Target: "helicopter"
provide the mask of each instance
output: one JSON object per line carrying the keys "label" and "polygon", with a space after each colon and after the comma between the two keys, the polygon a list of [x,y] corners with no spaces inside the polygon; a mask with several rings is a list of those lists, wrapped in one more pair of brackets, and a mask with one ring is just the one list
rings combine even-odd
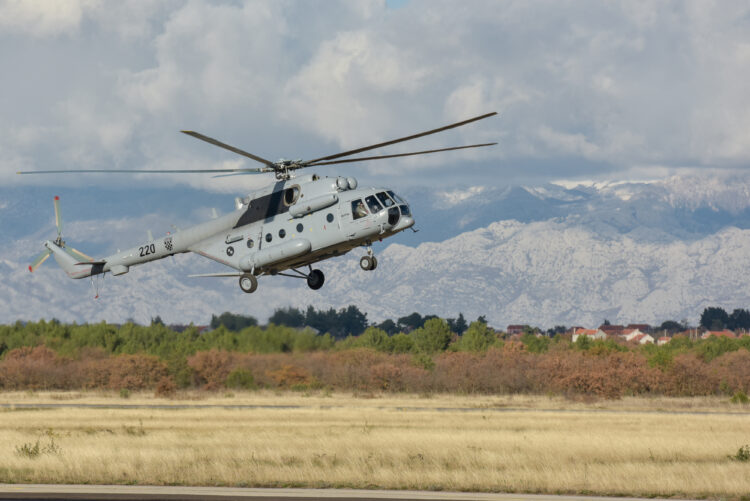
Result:
{"label": "helicopter", "polygon": [[391,189],[379,187],[360,187],[352,176],[321,177],[316,174],[294,175],[297,170],[312,167],[401,157],[496,145],[487,143],[377,156],[344,158],[348,156],[437,133],[491,117],[498,113],[492,112],[459,122],[408,136],[310,160],[281,160],[273,162],[194,131],[182,130],[185,134],[253,160],[264,166],[255,168],[161,170],[116,170],[94,169],[23,171],[17,174],[120,173],[202,174],[227,175],[272,173],[277,181],[264,188],[235,199],[235,211],[155,239],[149,234],[148,241],[100,259],[95,259],[67,245],[62,236],[62,222],[59,196],[53,197],[57,238],[44,242],[44,249],[28,267],[32,273],[51,255],[70,278],[78,279],[110,273],[115,276],[125,275],[133,267],[178,254],[192,252],[229,267],[231,271],[191,275],[189,277],[233,277],[238,279],[240,289],[247,294],[258,290],[258,276],[277,275],[304,279],[310,289],[317,290],[324,286],[325,274],[313,265],[324,260],[343,255],[358,247],[365,247],[366,253],[358,261],[362,270],[374,271],[378,263],[371,244],[415,226],[415,220],[408,203]]}

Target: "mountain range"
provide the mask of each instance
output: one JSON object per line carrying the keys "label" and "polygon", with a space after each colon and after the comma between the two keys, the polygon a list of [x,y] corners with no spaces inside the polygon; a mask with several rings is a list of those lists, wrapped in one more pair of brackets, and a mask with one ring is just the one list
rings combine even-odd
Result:
{"label": "mountain range", "polygon": [[338,309],[354,303],[374,322],[415,312],[451,317],[461,312],[470,320],[483,314],[495,328],[519,322],[546,327],[560,324],[594,326],[607,319],[614,323],[658,323],[668,319],[696,321],[705,306],[719,305],[729,309],[750,305],[750,284],[744,275],[750,262],[750,178],[701,176],[672,177],[649,182],[561,182],[536,186],[486,187],[478,186],[449,189],[409,188],[402,190],[416,216],[418,233],[408,231],[375,246],[380,266],[373,272],[364,272],[358,267],[359,251],[321,263],[327,283],[320,291],[310,291],[301,279],[261,277],[259,290],[251,295],[242,294],[234,279],[187,278],[187,274],[219,271],[219,265],[194,255],[183,255],[133,269],[126,275],[92,282],[70,280],[51,261],[31,275],[26,266],[41,249],[41,242],[55,235],[51,200],[54,193],[62,197],[65,239],[75,247],[92,255],[105,255],[142,239],[148,228],[156,235],[210,218],[213,207],[230,206],[232,197],[193,189],[103,189],[0,188],[0,310],[0,322],[46,318],[83,322],[136,320],[143,323],[158,315],[168,322],[206,324],[212,314],[227,311],[252,315],[263,321],[277,308],[289,306]]}

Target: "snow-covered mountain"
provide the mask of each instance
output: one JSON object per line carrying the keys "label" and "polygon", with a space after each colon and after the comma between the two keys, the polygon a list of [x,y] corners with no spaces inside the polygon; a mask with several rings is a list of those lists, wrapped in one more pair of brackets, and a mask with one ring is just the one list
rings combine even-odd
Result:
{"label": "snow-covered mountain", "polygon": [[[655,182],[552,184],[542,186],[500,188],[468,187],[452,190],[406,190],[420,233],[407,232],[376,246],[380,264],[376,272],[362,272],[358,266],[359,252],[322,263],[327,283],[320,291],[310,291],[301,280],[279,277],[261,279],[259,291],[249,296],[240,292],[234,279],[190,279],[187,274],[216,271],[219,265],[193,255],[170,258],[103,281],[99,300],[89,281],[71,281],[51,262],[30,275],[26,264],[41,249],[40,242],[55,234],[47,193],[39,189],[0,189],[0,273],[0,322],[53,317],[68,321],[122,321],[131,318],[144,323],[158,314],[167,321],[206,323],[212,314],[228,310],[265,318],[277,308],[292,305],[340,308],[353,303],[368,313],[371,320],[398,317],[415,311],[453,317],[460,311],[469,319],[484,314],[495,327],[511,323],[595,325],[602,321],[658,323],[666,319],[696,319],[705,306],[749,307],[750,283],[745,277],[750,264],[750,178],[675,177]],[[169,230],[169,222],[183,225],[209,217],[211,206],[226,205],[226,196],[201,193],[126,193],[114,190],[95,194],[67,193],[63,200],[87,200],[64,205],[66,239],[82,250],[102,254],[141,238],[145,228]],[[114,220],[92,214],[92,206],[97,212],[120,215]]]}

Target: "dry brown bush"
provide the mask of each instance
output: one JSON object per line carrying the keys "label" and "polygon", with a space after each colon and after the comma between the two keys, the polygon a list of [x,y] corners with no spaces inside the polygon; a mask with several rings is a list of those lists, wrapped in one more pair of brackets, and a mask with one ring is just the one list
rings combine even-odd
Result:
{"label": "dry brown bush", "polygon": [[153,388],[157,382],[168,376],[168,372],[166,364],[156,357],[145,355],[119,355],[108,360],[106,363],[109,373],[108,383],[107,386],[111,389],[119,390],[124,388],[130,390],[139,390],[149,388]]}
{"label": "dry brown bush", "polygon": [[213,349],[212,350],[203,352],[198,352],[194,355],[187,358],[188,366],[192,369],[194,378],[194,383],[206,389],[216,389],[224,387],[227,376],[238,364],[239,354]]}
{"label": "dry brown bush", "polygon": [[737,391],[750,392],[750,351],[739,349],[741,350],[726,353],[718,357],[711,362],[710,366],[715,372],[720,385],[725,384],[728,390],[733,393]]}
{"label": "dry brown bush", "polygon": [[71,361],[59,357],[51,350],[44,345],[33,347],[22,347],[9,351],[0,364],[0,387],[7,389],[64,389],[69,386],[70,372],[65,366]]}
{"label": "dry brown bush", "polygon": [[716,370],[704,362],[696,354],[680,354],[675,357],[668,372],[665,375],[665,379],[662,388],[662,393],[672,396],[695,396],[710,395],[718,392],[719,382],[719,378],[717,377]]}

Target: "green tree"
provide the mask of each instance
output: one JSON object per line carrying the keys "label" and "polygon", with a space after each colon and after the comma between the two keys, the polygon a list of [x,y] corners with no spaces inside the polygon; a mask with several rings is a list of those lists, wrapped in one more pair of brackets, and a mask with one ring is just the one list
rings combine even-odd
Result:
{"label": "green tree", "polygon": [[452,339],[452,334],[445,320],[438,318],[431,318],[425,322],[425,325],[415,330],[411,333],[416,348],[419,352],[428,353],[433,353],[445,350]]}
{"label": "green tree", "polygon": [[700,325],[705,328],[711,330],[723,330],[727,325],[729,320],[729,316],[723,308],[719,307],[706,307],[701,315],[700,321]]}
{"label": "green tree", "polygon": [[290,327],[303,327],[305,324],[305,314],[297,308],[289,307],[287,308],[282,308],[276,309],[269,319],[269,323],[272,323],[276,325],[282,325]]}
{"label": "green tree", "polygon": [[459,313],[459,316],[455,319],[451,318],[447,319],[450,330],[460,336],[467,330],[468,326],[464,317],[462,313]]}
{"label": "green tree", "polygon": [[489,328],[485,322],[473,321],[463,334],[457,344],[458,349],[462,351],[473,351],[477,352],[486,350],[490,346],[497,341],[497,337],[493,329]]}
{"label": "green tree", "polygon": [[231,331],[237,332],[247,327],[254,326],[258,324],[257,320],[251,316],[246,316],[238,314],[233,314],[229,312],[225,312],[218,316],[212,315],[210,326],[215,329],[222,325]]}
{"label": "green tree", "polygon": [[727,328],[734,330],[745,330],[750,329],[750,312],[745,309],[734,309],[729,318]]}

